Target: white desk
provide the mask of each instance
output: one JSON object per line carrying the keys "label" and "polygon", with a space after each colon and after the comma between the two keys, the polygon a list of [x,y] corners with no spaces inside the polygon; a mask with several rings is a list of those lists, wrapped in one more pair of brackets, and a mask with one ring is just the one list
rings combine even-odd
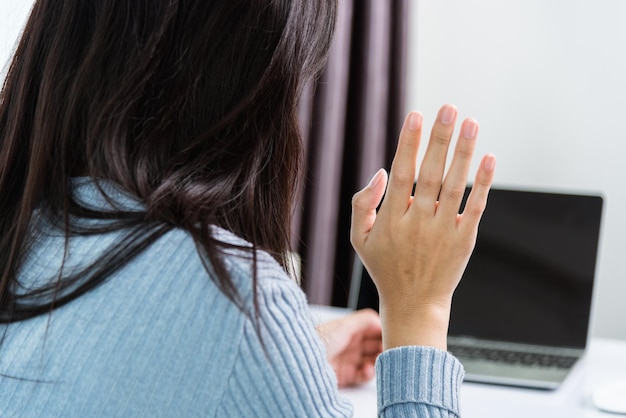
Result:
{"label": "white desk", "polygon": [[[554,391],[544,391],[470,383],[463,383],[461,391],[461,412],[463,418],[540,418],[544,417],[565,418],[616,418],[620,416],[599,411],[591,404],[590,399],[594,388],[603,383],[615,379],[626,379],[626,341],[593,338],[591,342],[586,356],[577,365],[560,388]],[[340,393],[350,399],[355,408],[355,418],[376,417],[376,393],[374,381],[357,388],[341,389]],[[312,310],[314,318],[321,321],[344,314],[345,310],[334,308],[329,309],[315,306]]]}

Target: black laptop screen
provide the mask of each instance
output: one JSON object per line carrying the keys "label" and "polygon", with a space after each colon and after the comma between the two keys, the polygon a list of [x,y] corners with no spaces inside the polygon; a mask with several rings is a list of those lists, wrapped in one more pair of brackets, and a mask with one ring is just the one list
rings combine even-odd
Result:
{"label": "black laptop screen", "polygon": [[486,339],[544,345],[583,348],[586,343],[599,236],[602,202],[601,197],[501,190],[491,190],[487,208],[480,225],[477,244],[463,278],[454,295],[449,334],[457,336],[468,335]]}
{"label": "black laptop screen", "polygon": [[[479,229],[477,244],[462,280],[454,294],[449,334],[455,336],[469,336],[493,340],[552,346],[584,348],[586,343],[602,210],[602,197],[492,189]],[[375,287],[365,272],[359,294],[358,308],[377,307],[378,303]]]}

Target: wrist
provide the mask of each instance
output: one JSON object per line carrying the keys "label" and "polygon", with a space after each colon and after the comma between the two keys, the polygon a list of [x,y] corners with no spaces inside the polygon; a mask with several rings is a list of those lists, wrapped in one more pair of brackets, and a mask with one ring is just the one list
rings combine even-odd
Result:
{"label": "wrist", "polygon": [[381,302],[380,315],[382,326],[383,350],[403,346],[430,346],[447,351],[447,336],[450,314],[450,304],[424,304],[411,308],[388,306]]}

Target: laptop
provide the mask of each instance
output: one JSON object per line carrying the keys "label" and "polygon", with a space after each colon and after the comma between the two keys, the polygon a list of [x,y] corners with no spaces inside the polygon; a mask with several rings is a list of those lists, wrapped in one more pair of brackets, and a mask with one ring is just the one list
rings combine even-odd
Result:
{"label": "laptop", "polygon": [[[596,195],[581,195],[518,190],[492,189],[480,226],[476,246],[464,275],[453,297],[448,343],[448,350],[460,360],[466,369],[465,381],[548,389],[557,389],[586,350],[602,213],[603,199]],[[361,267],[364,276],[352,290],[350,303],[356,304],[355,308],[377,308],[378,302],[375,286]]]}

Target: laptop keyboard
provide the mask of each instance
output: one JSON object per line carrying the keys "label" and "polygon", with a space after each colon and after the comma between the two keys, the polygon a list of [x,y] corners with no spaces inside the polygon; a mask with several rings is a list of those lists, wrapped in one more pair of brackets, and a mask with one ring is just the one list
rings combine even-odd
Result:
{"label": "laptop keyboard", "polygon": [[550,368],[560,368],[567,369],[573,366],[578,357],[534,353],[495,349],[471,347],[449,344],[448,349],[453,355],[470,360],[481,360],[497,362],[501,363]]}

